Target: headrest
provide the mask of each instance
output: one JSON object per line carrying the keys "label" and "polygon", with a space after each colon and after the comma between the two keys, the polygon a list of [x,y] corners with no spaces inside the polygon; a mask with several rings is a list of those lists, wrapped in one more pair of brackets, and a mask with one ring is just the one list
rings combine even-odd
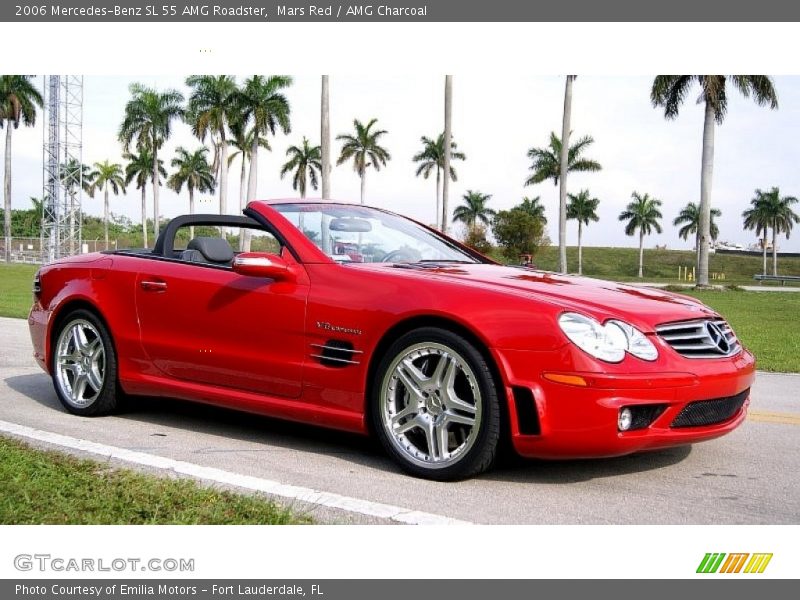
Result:
{"label": "headrest", "polygon": [[214,237],[198,237],[191,240],[188,244],[187,249],[199,251],[207,261],[217,263],[229,263],[234,258],[234,253],[229,243],[225,239]]}

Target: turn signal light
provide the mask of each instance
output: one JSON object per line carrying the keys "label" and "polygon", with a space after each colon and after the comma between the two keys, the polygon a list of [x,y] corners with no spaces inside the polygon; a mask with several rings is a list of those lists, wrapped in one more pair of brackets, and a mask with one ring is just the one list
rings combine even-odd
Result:
{"label": "turn signal light", "polygon": [[544,373],[543,377],[548,380],[558,383],[583,387],[587,387],[588,383],[582,376],[557,373]]}

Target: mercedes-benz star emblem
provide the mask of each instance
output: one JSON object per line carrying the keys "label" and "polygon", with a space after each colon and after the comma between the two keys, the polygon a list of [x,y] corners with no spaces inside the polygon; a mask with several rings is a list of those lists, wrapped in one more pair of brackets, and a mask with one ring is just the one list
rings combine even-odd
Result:
{"label": "mercedes-benz star emblem", "polygon": [[719,350],[722,354],[727,354],[730,350],[730,346],[721,328],[715,322],[708,321],[705,326],[709,337],[714,345],[716,345]]}

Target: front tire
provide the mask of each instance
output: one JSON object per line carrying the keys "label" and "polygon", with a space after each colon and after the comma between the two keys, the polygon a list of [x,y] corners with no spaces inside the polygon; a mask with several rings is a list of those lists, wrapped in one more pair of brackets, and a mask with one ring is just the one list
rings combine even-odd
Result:
{"label": "front tire", "polygon": [[67,314],[58,324],[53,348],[52,363],[52,378],[58,398],[68,412],[83,416],[97,416],[111,413],[118,408],[117,373],[117,361],[114,346],[106,327],[96,315],[88,310],[78,309]]}
{"label": "front tire", "polygon": [[405,471],[419,477],[442,481],[468,478],[488,469],[494,461],[500,435],[500,413],[497,389],[487,361],[471,342],[453,332],[433,327],[425,327],[407,333],[392,344],[378,366],[372,388],[372,425],[383,446]]}

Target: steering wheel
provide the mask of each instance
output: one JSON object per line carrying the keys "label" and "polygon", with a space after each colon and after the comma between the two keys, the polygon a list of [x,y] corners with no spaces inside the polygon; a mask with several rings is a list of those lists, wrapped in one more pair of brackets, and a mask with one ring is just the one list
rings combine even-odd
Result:
{"label": "steering wheel", "polygon": [[417,251],[411,248],[402,248],[395,250],[388,253],[381,258],[380,262],[416,262],[420,260],[422,255]]}

